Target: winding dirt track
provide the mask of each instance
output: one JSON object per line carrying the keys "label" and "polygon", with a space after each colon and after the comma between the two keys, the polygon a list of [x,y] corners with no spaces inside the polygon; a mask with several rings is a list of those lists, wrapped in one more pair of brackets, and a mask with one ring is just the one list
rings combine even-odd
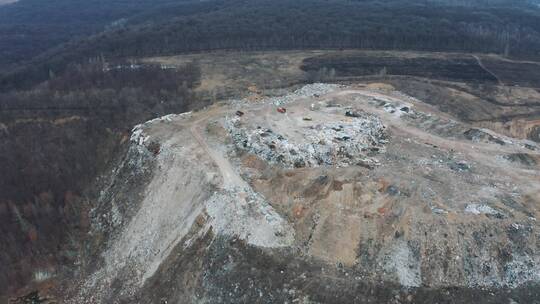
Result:
{"label": "winding dirt track", "polygon": [[473,55],[473,56],[476,60],[480,67],[488,73],[497,79],[499,85],[503,86],[505,85],[499,77],[493,72],[484,65],[480,57],[476,55]]}
{"label": "winding dirt track", "polygon": [[[422,142],[430,143],[430,144],[464,153],[478,161],[492,167],[499,167],[502,165],[495,161],[495,156],[504,153],[517,153],[521,151],[517,148],[512,146],[503,146],[479,143],[472,145],[468,142],[463,141],[456,139],[449,139],[438,136],[416,127],[408,125],[406,122],[390,114],[383,110],[370,108],[364,108],[365,110],[373,112],[384,119],[385,123],[390,123],[398,134],[416,139]],[[353,94],[358,94],[363,96],[401,103],[404,102],[398,98],[376,92],[361,90],[346,90],[332,94],[335,96],[345,96]],[[538,171],[519,168],[512,168],[522,174],[528,174],[532,177],[538,178]],[[538,153],[528,151],[529,154],[538,155]],[[443,117],[442,113],[437,112],[436,115]],[[514,177],[518,178],[521,177],[517,175]]]}
{"label": "winding dirt track", "polygon": [[209,112],[209,114],[195,121],[190,128],[191,133],[195,139],[207,154],[211,157],[213,161],[218,167],[223,179],[223,183],[222,187],[225,189],[231,189],[236,188],[245,189],[250,187],[237,173],[228,159],[220,152],[210,147],[204,138],[203,133],[203,129],[206,125],[208,120],[223,114],[224,114],[223,110],[216,113]]}
{"label": "winding dirt track", "polygon": [[[500,163],[496,161],[495,156],[504,153],[514,153],[519,152],[513,147],[500,147],[487,144],[477,143],[474,146],[467,142],[454,139],[443,138],[408,124],[401,119],[381,109],[376,109],[363,102],[358,105],[367,111],[372,112],[380,117],[401,136],[408,137],[420,142],[428,143],[467,154],[473,159],[491,167],[501,167]],[[206,140],[204,130],[209,120],[221,117],[230,112],[222,108],[215,108],[210,110],[191,124],[190,129],[191,134],[202,148],[211,158],[218,168],[223,178],[223,189],[247,189],[251,187],[242,179],[222,151],[212,148]],[[369,90],[357,89],[344,89],[330,93],[321,97],[332,98],[348,98],[352,95],[357,95],[404,104],[411,104],[411,101],[405,101],[397,97]],[[278,129],[293,127],[295,123],[287,114],[284,118],[286,125],[276,125],[277,121],[271,118],[275,111],[275,107],[269,104],[246,105],[245,110],[258,113],[259,117],[264,117],[268,124]],[[518,168],[513,168],[515,172],[507,172],[517,180],[525,177],[535,179],[539,178],[537,171]],[[309,115],[309,104],[312,99],[305,97],[300,97],[289,106],[305,103],[306,113],[299,112],[294,115]],[[445,116],[442,112],[434,114]]]}

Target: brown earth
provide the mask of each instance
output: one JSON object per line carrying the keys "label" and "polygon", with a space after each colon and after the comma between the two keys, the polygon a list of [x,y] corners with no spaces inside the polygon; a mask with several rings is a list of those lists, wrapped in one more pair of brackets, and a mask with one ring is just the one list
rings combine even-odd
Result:
{"label": "brown earth", "polygon": [[[218,105],[193,114],[166,117],[144,124],[135,131],[131,151],[111,179],[111,184],[100,203],[106,209],[94,214],[92,233],[102,239],[100,254],[90,258],[101,262],[89,264],[88,272],[80,277],[69,303],[131,302],[148,303],[174,301],[183,303],[262,302],[339,303],[360,301],[429,303],[435,301],[466,303],[476,295],[481,303],[504,303],[511,300],[534,304],[540,278],[536,274],[540,268],[537,218],[540,214],[540,168],[537,162],[520,161],[540,158],[537,144],[490,132],[506,144],[471,141],[462,134],[474,125],[456,120],[433,106],[395,91],[373,89],[363,84],[344,88],[328,87],[328,93],[310,94],[310,86],[291,96]],[[368,112],[380,118],[386,126],[388,137],[384,152],[375,154],[379,164],[371,168],[361,166],[288,168],[234,146],[226,134],[230,119],[239,108],[245,113],[239,120],[245,128],[270,128],[292,143],[303,139],[302,134],[314,125],[355,119],[345,115],[345,109]],[[129,189],[145,189],[128,205],[122,204],[121,196],[129,195]],[[287,114],[276,112],[275,101],[286,101]],[[148,150],[153,142],[160,142],[160,152],[156,154]],[[140,180],[149,169],[153,174],[149,181]],[[311,103],[328,104],[312,111]],[[309,114],[311,121],[302,120]]]}
{"label": "brown earth", "polygon": [[[216,53],[144,59],[172,66],[192,62],[202,67],[201,85],[196,89],[201,105],[231,97],[246,97],[249,118],[260,106],[264,124],[271,122],[286,130],[291,122],[278,120],[275,111],[259,105],[264,98],[285,93],[284,88],[315,80],[350,83],[362,82],[366,86],[352,87],[363,94],[350,92],[324,97],[374,113],[384,119],[391,136],[387,152],[380,156],[382,166],[371,169],[360,167],[325,170],[320,168],[285,169],[274,166],[251,154],[234,153],[225,158],[218,156],[230,150],[231,143],[222,125],[223,113],[235,114],[229,103],[193,116],[203,119],[197,124],[185,123],[191,134],[172,127],[165,129],[151,128],[153,146],[147,143],[151,154],[142,159],[160,156],[168,139],[178,136],[178,142],[207,143],[210,154],[194,146],[199,161],[222,163],[219,167],[209,166],[208,172],[218,178],[224,167],[239,184],[236,172],[257,192],[262,193],[272,207],[295,231],[294,242],[285,252],[262,251],[245,240],[230,245],[229,237],[201,228],[202,239],[197,239],[187,249],[179,245],[188,238],[169,244],[159,271],[131,296],[153,302],[161,300],[149,296],[148,282],[168,282],[185,278],[175,287],[162,287],[162,295],[174,293],[178,286],[191,286],[189,293],[192,297],[202,285],[187,282],[189,277],[208,271],[215,276],[204,284],[222,284],[221,288],[205,285],[209,299],[226,294],[234,282],[245,282],[239,276],[263,273],[264,266],[274,271],[287,258],[296,275],[301,276],[304,269],[311,269],[303,289],[326,302],[315,286],[344,286],[337,283],[347,279],[341,269],[375,281],[381,276],[391,291],[371,298],[383,301],[400,288],[399,265],[395,261],[410,261],[414,271],[400,274],[404,282],[418,282],[418,272],[427,288],[454,288],[458,282],[486,284],[505,280],[506,269],[527,261],[508,265],[514,254],[536,252],[534,237],[538,234],[536,225],[522,222],[538,213],[538,150],[520,147],[521,139],[540,141],[540,100],[535,77],[537,63],[509,61],[496,56],[480,56],[483,68],[472,55],[439,53],[336,51],[292,51],[288,52]],[[22,199],[0,204],[1,226],[10,245],[3,253],[7,260],[17,257],[16,276],[9,276],[10,293],[23,294],[34,289],[14,290],[30,281],[38,285],[44,277],[47,284],[74,270],[86,269],[122,229],[122,225],[92,235],[91,250],[81,244],[81,237],[91,225],[87,215],[112,214],[110,198],[97,198],[105,179],[94,182],[96,175],[109,176],[108,161],[126,158],[129,127],[116,128],[121,122],[106,120],[116,115],[87,116],[67,110],[48,115],[24,110],[18,118],[0,123],[0,136],[6,139],[0,147],[11,172],[28,163],[23,179],[32,191]],[[132,184],[112,183],[118,206],[126,224],[136,214],[147,184],[157,170],[148,164],[145,178],[139,174]],[[394,117],[379,106],[354,101],[350,98],[406,103],[426,115]],[[462,133],[472,128],[489,128],[513,144],[471,143]],[[500,219],[492,215],[462,215],[467,203],[475,203],[473,197],[508,216]],[[241,260],[230,273],[217,273],[209,268],[213,258],[224,264],[223,254],[232,252]],[[179,272],[188,266],[183,254],[200,255],[198,270],[187,270],[178,278],[166,268],[176,266]],[[288,115],[314,115],[305,112],[311,96],[289,108]],[[317,278],[321,269],[335,264],[344,266],[328,277]],[[480,290],[463,285],[449,294],[484,294]],[[43,142],[61,143],[73,153],[62,154]],[[393,256],[381,262],[385,267],[372,271],[378,256]],[[370,71],[358,69],[359,59],[373,63]],[[120,290],[123,283],[121,275],[111,290]],[[522,297],[531,291],[523,286],[516,289]],[[465,161],[472,168],[461,171],[459,161]],[[204,191],[217,188],[220,184],[212,181]],[[139,113],[142,121],[156,113]],[[463,75],[460,65],[473,65]],[[120,175],[130,181],[134,177],[123,171]],[[337,108],[332,117],[338,119],[343,115]],[[344,61],[348,75],[339,74]],[[277,290],[266,290],[264,295],[276,295]],[[17,209],[23,221],[13,220]],[[426,297],[431,291],[415,289]],[[355,286],[368,293],[375,289]],[[254,263],[241,259],[259,257]],[[341,299],[350,300],[351,294],[345,293]],[[405,98],[400,91],[419,100]],[[525,229],[513,229],[515,222]],[[8,231],[22,231],[13,237]],[[55,255],[57,246],[61,246],[61,254]],[[441,296],[442,291],[433,291],[432,295]],[[474,258],[466,260],[468,250]],[[400,69],[391,70],[390,62]],[[77,261],[80,253],[85,263]],[[188,164],[191,171],[200,170]],[[253,266],[253,272],[243,268]],[[536,159],[536,166],[528,159]]]}

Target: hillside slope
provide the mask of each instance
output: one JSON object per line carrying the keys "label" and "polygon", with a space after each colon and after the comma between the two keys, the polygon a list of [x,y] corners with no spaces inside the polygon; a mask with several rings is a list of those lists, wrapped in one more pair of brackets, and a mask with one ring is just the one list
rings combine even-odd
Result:
{"label": "hillside slope", "polygon": [[[436,108],[436,115],[449,115],[472,128],[487,128],[509,137],[540,142],[540,96],[537,89],[540,85],[537,63],[513,61],[495,56],[459,54],[366,51],[318,51],[259,52],[220,52],[145,58],[134,64],[97,62],[70,67],[66,72],[31,90],[1,94],[0,166],[4,171],[0,181],[0,242],[9,245],[0,255],[0,303],[3,295],[21,295],[46,286],[56,286],[60,278],[81,270],[87,263],[80,264],[79,255],[93,255],[103,249],[99,244],[85,244],[90,227],[89,210],[96,208],[105,179],[118,160],[124,158],[133,126],[143,121],[171,113],[181,113],[227,99],[245,97],[255,103],[266,95],[284,94],[284,88],[315,81],[323,81],[375,83],[384,82]],[[138,189],[116,189],[110,195],[136,193],[144,188],[143,181],[131,183]],[[195,129],[196,140],[204,145],[207,135],[202,121]],[[490,134],[474,131],[467,136],[480,140],[491,139]],[[132,202],[136,208],[138,198],[123,197],[120,201]],[[159,145],[152,144],[150,154],[159,152]],[[429,128],[436,127],[439,121],[429,121]],[[227,166],[222,157],[217,163]],[[151,170],[146,172],[149,179],[153,174]],[[475,56],[490,73],[482,68]],[[229,167],[238,168],[233,162]],[[173,128],[171,132],[181,132]]]}
{"label": "hillside slope", "polygon": [[[381,85],[342,87],[317,83],[292,93],[258,101],[237,101],[212,107],[200,112],[166,116],[135,127],[132,132],[130,149],[101,189],[98,206],[92,211],[91,250],[85,257],[79,283],[63,293],[69,303],[154,302],[201,303],[257,302],[342,303],[373,301],[379,303],[428,303],[444,301],[486,303],[502,302],[537,303],[540,280],[538,208],[540,193],[540,147],[533,142],[513,139],[457,121],[425,103]],[[288,107],[286,114],[276,111],[277,105]]]}

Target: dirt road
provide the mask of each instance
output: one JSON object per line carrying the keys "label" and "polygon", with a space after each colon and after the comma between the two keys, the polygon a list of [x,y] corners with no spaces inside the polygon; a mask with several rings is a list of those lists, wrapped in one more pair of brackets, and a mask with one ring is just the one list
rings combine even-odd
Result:
{"label": "dirt road", "polygon": [[493,72],[484,65],[480,57],[476,55],[473,55],[473,56],[476,60],[481,68],[483,69],[488,73],[497,79],[499,85],[503,86],[505,85],[499,77]]}
{"label": "dirt road", "polygon": [[211,148],[205,139],[203,128],[205,128],[209,120],[224,114],[222,110],[215,113],[210,112],[194,122],[190,128],[190,132],[201,147],[212,159],[217,166],[223,178],[223,183],[222,187],[225,189],[235,189],[233,188],[246,189],[250,187],[238,174],[233,168],[232,164],[230,162],[223,154],[223,152]]}

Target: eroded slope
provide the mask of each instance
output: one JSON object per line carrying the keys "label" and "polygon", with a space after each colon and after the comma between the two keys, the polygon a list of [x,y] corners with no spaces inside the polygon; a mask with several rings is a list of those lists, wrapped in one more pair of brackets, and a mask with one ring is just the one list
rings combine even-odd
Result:
{"label": "eroded slope", "polygon": [[102,250],[88,257],[89,265],[70,301],[75,303],[124,302],[157,303],[275,302],[336,303],[361,301],[430,303],[432,299],[466,302],[478,297],[487,303],[512,299],[520,303],[532,303],[538,295],[540,276],[539,231],[537,221],[540,201],[539,148],[535,142],[514,139],[458,121],[427,104],[384,86],[341,86],[318,84],[305,87],[289,95],[252,102],[246,100],[232,101],[195,113],[169,116],[135,127],[130,152],[111,177],[93,217],[93,234]]}

